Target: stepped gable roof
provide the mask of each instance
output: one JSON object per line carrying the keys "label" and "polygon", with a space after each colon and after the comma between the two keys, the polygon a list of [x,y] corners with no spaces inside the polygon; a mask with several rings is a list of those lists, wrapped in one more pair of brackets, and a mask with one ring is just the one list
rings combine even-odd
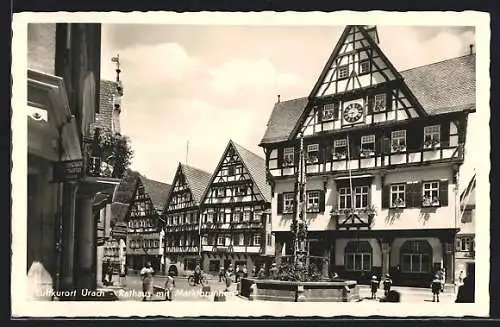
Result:
{"label": "stepped gable roof", "polygon": [[271,202],[271,188],[267,181],[267,177],[266,173],[267,169],[266,166],[265,159],[250,151],[238,144],[231,140],[230,141],[233,145],[240,158],[257,186],[263,197],[266,202]]}
{"label": "stepped gable roof", "polygon": [[[404,81],[429,116],[455,112],[475,110],[475,54],[445,60],[399,72]],[[276,103],[270,116],[264,136],[261,141],[261,145],[266,144],[287,141],[306,107],[308,102],[308,98],[300,98]]]}
{"label": "stepped gable roof", "polygon": [[207,172],[189,165],[185,164],[180,164],[183,175],[184,174],[187,183],[192,194],[194,200],[196,204],[200,204],[201,199],[209,183],[211,178],[211,174]]}

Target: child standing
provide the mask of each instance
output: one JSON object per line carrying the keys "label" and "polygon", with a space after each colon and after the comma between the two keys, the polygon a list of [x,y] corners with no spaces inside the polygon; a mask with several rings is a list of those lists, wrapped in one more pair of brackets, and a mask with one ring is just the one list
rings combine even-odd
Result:
{"label": "child standing", "polygon": [[172,301],[173,299],[173,294],[175,287],[175,281],[172,275],[174,273],[172,272],[171,271],[167,277],[165,284],[166,297],[166,301]]}
{"label": "child standing", "polygon": [[392,283],[392,279],[391,279],[389,274],[386,274],[383,282],[384,292],[384,296],[387,296],[391,289]]}
{"label": "child standing", "polygon": [[433,296],[433,301],[431,302],[440,302],[439,297],[439,295],[441,291],[442,283],[439,274],[436,274],[431,284],[431,288]]}
{"label": "child standing", "polygon": [[378,281],[376,276],[374,275],[372,276],[371,285],[371,297],[372,299],[376,299],[376,295],[377,291],[380,286],[380,282]]}

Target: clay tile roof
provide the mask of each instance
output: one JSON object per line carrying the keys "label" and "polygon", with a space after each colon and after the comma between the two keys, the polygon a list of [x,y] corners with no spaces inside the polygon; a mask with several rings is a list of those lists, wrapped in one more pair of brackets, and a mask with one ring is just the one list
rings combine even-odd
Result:
{"label": "clay tile roof", "polygon": [[211,174],[207,172],[191,166],[185,164],[181,164],[182,173],[183,173],[186,179],[187,184],[188,184],[193,197],[196,204],[199,204],[204,193],[210,181]]}
{"label": "clay tile roof", "polygon": [[123,177],[114,194],[113,198],[113,202],[125,203],[125,204],[129,203],[134,199],[137,185],[137,180],[139,176],[138,173],[132,171],[128,171],[126,176]]}
{"label": "clay tile roof", "polygon": [[404,80],[426,112],[430,115],[436,115],[451,112],[475,109],[475,54],[446,60],[400,72]]}
{"label": "clay tile roof", "polygon": [[140,176],[140,179],[143,185],[145,190],[148,194],[155,208],[156,209],[162,211],[164,203],[165,203],[166,199],[172,185],[152,180],[147,178],[143,176]]}
{"label": "clay tile roof", "polygon": [[308,102],[307,96],[303,98],[295,99],[276,103],[271,114],[271,116],[267,124],[267,128],[263,138],[261,141],[262,144],[286,141],[304,110]]}
{"label": "clay tile roof", "polygon": [[[475,54],[472,54],[406,70],[400,72],[406,84],[429,115],[433,115],[470,110],[475,110]],[[276,103],[272,112],[261,144],[277,143],[288,140],[290,135],[307,105],[308,98],[299,98],[292,100]]]}
{"label": "clay tile roof", "polygon": [[116,202],[111,204],[111,221],[120,222],[125,222],[127,218],[126,216],[130,205],[128,204]]}
{"label": "clay tile roof", "polygon": [[265,159],[250,151],[238,144],[233,141],[231,141],[236,151],[240,157],[252,178],[255,183],[260,191],[266,202],[271,202],[271,188],[267,181],[266,170],[266,166]]}

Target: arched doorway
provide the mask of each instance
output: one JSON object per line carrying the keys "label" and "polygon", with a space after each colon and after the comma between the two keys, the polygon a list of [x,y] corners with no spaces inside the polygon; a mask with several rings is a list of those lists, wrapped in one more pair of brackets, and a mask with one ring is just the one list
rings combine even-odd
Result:
{"label": "arched doorway", "polygon": [[408,240],[403,243],[400,250],[401,283],[416,286],[426,285],[432,277],[432,265],[433,251],[431,246],[427,240],[420,240]]}
{"label": "arched doorway", "polygon": [[373,250],[371,244],[367,241],[349,241],[346,245],[344,255],[344,266],[345,274],[347,278],[353,278],[361,282],[366,282],[372,271],[373,257]]}

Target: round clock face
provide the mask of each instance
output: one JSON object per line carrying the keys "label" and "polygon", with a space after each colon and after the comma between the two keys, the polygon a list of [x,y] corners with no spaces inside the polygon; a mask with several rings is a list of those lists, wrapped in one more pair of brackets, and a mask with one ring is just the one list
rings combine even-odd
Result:
{"label": "round clock face", "polygon": [[353,123],[357,121],[362,117],[363,113],[363,107],[361,104],[357,103],[351,103],[345,108],[343,113],[345,122]]}

